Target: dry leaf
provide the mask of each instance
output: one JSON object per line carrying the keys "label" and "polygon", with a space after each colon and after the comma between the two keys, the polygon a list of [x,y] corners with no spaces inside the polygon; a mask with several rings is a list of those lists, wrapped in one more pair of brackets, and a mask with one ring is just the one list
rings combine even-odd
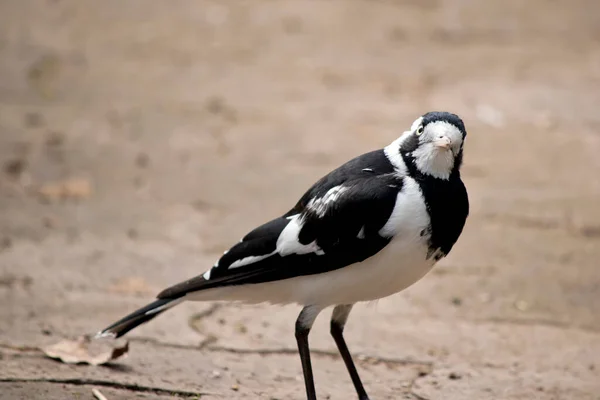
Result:
{"label": "dry leaf", "polygon": [[129,343],[127,342],[121,346],[110,346],[109,344],[96,341],[92,344],[90,337],[86,335],[73,340],[71,339],[66,339],[52,345],[41,348],[42,352],[47,356],[51,358],[56,359],[68,364],[78,364],[101,365],[105,364],[127,354],[129,349]]}
{"label": "dry leaf", "polygon": [[63,199],[70,199],[81,200],[89,198],[93,191],[91,182],[89,180],[82,178],[72,178],[61,181],[44,183],[39,189],[39,193],[46,201],[55,201]]}

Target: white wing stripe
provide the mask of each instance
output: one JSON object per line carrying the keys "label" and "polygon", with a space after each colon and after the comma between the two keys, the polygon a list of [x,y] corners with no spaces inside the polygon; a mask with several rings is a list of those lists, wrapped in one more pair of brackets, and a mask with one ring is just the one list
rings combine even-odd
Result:
{"label": "white wing stripe", "polygon": [[265,255],[257,256],[249,256],[236,261],[231,264],[228,268],[228,269],[232,269],[244,266],[258,262],[270,257],[277,253],[276,249],[274,252]]}

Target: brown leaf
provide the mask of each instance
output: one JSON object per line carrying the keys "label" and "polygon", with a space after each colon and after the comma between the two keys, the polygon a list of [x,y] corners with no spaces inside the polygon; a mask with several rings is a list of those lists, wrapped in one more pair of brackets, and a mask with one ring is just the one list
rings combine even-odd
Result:
{"label": "brown leaf", "polygon": [[129,349],[129,343],[127,342],[121,346],[111,346],[107,344],[96,341],[92,344],[89,336],[85,335],[73,340],[71,339],[66,339],[52,345],[41,348],[42,351],[47,357],[61,361],[67,364],[78,364],[101,365],[105,364],[127,354]]}
{"label": "brown leaf", "polygon": [[65,199],[83,200],[89,198],[91,195],[93,190],[91,182],[89,180],[82,178],[70,178],[62,181],[49,182],[42,185],[38,191],[40,196],[47,201],[55,201]]}

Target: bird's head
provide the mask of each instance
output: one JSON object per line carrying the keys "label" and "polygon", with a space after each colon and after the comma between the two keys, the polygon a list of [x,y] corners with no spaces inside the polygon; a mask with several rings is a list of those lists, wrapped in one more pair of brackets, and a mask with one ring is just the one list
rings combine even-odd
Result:
{"label": "bird's head", "polygon": [[452,174],[458,172],[462,162],[463,145],[466,135],[465,127],[461,118],[454,114],[446,112],[429,112],[420,117],[413,122],[409,131],[405,132],[399,140],[398,150],[405,164],[410,167],[416,168],[420,173],[440,179],[449,179]]}

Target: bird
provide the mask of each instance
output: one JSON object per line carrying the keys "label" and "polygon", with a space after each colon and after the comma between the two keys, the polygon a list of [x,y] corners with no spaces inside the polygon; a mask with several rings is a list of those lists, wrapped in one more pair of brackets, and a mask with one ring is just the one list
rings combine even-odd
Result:
{"label": "bird", "polygon": [[324,176],[308,189],[288,212],[253,229],[220,257],[216,263],[202,274],[167,288],[158,294],[156,300],[119,320],[98,333],[97,337],[119,337],[184,301],[230,301],[246,303],[297,304],[303,307],[295,322],[295,335],[303,373],[307,400],[317,400],[308,339],[313,323],[321,311],[333,306],[330,323],[330,332],[348,371],[359,400],[369,399],[343,335],[345,326],[354,304],[377,300],[402,291],[424,277],[438,261],[448,255],[462,233],[469,211],[468,193],[460,175],[466,131],[464,123],[458,115],[449,112],[431,111],[419,117],[394,141],[383,148],[357,156]]}

